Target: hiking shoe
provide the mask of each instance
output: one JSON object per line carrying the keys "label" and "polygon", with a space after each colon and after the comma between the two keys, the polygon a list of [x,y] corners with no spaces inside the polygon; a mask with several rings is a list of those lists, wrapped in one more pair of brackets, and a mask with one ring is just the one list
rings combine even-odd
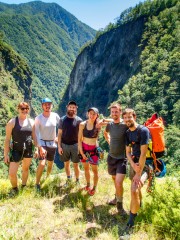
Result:
{"label": "hiking shoe", "polygon": [[41,190],[40,184],[36,184],[35,188],[37,192],[40,192]]}
{"label": "hiking shoe", "polygon": [[73,184],[71,179],[67,179],[66,182],[62,187],[65,188],[69,188],[73,186]]}
{"label": "hiking shoe", "polygon": [[18,195],[19,191],[18,188],[12,188],[8,194],[9,199],[10,198],[13,198]]}
{"label": "hiking shoe", "polygon": [[108,205],[112,205],[115,206],[117,202],[116,197],[115,198],[109,201],[108,204]]}
{"label": "hiking shoe", "polygon": [[129,240],[131,235],[133,232],[133,226],[129,225],[127,225],[125,229],[123,231],[120,237],[119,236],[119,240]]}
{"label": "hiking shoe", "polygon": [[92,196],[95,194],[96,190],[94,189],[89,189],[88,193],[91,197]]}
{"label": "hiking shoe", "polygon": [[82,188],[81,187],[80,191],[85,191],[89,192],[91,190],[89,186],[86,186]]}
{"label": "hiking shoe", "polygon": [[124,210],[122,206],[122,202],[117,202],[116,204],[118,213],[122,216],[126,216],[127,214],[125,210]]}

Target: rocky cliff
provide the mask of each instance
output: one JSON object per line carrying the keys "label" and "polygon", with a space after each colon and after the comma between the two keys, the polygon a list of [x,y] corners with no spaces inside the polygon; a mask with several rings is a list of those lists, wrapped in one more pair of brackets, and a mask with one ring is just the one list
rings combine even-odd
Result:
{"label": "rocky cliff", "polygon": [[102,35],[96,40],[95,44],[91,44],[84,49],[77,58],[73,69],[70,76],[70,82],[65,94],[62,102],[60,105],[60,112],[64,112],[65,105],[70,98],[77,101],[79,105],[79,114],[83,116],[88,107],[97,106],[103,114],[107,114],[108,110],[107,109],[108,105],[118,97],[118,90],[122,88],[127,81],[137,70],[139,66],[139,58],[141,51],[141,47],[139,47],[141,40],[144,27],[144,18],[140,18],[137,20],[123,25],[109,31]]}

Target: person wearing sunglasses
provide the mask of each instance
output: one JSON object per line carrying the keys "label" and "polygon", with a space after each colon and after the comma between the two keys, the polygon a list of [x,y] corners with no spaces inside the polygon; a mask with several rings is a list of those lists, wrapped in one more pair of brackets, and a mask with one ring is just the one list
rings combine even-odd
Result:
{"label": "person wearing sunglasses", "polygon": [[25,102],[18,103],[18,116],[12,119],[7,123],[6,128],[6,132],[4,148],[4,162],[9,165],[9,177],[12,187],[10,194],[14,195],[18,193],[18,180],[17,173],[19,166],[22,160],[22,187],[25,187],[27,182],[29,172],[29,168],[32,160],[33,154],[33,139],[36,143],[34,129],[34,119],[28,118],[28,114],[30,110],[29,104]]}

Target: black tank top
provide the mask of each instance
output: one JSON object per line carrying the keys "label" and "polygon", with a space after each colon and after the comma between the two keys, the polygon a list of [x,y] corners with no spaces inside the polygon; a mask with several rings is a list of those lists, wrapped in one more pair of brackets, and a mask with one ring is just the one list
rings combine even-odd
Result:
{"label": "black tank top", "polygon": [[13,149],[20,151],[27,148],[32,148],[32,127],[29,119],[27,119],[28,121],[28,125],[26,126],[20,126],[18,117],[16,117],[15,120],[15,125],[12,131]]}
{"label": "black tank top", "polygon": [[96,125],[94,125],[92,130],[88,130],[87,127],[87,123],[86,121],[85,126],[83,130],[83,136],[87,138],[97,138],[98,136],[98,129],[94,126]]}

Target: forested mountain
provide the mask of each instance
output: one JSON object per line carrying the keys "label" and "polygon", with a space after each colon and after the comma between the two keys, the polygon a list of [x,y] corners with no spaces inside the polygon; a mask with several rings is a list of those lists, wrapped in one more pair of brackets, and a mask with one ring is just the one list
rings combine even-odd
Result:
{"label": "forested mountain", "polygon": [[40,1],[35,1],[17,5],[13,4],[9,5],[9,4],[0,3],[0,28],[4,35],[4,39],[19,53],[26,59],[34,74],[34,80],[32,86],[32,91],[33,105],[39,105],[38,99],[39,100],[46,95],[53,99],[55,103],[59,103],[60,100],[68,82],[70,72],[76,56],[81,46],[89,40],[93,38],[95,34],[95,30],[92,29],[78,20],[64,9],[55,3],[44,3]]}
{"label": "forested mountain", "polygon": [[68,99],[75,99],[79,104],[79,115],[83,114],[91,105],[98,107],[103,114],[108,114],[108,107],[110,103],[117,100],[125,106],[133,107],[141,117],[141,121],[145,120],[152,113],[156,111],[160,113],[170,124],[173,120],[178,124],[180,115],[179,104],[180,88],[178,79],[179,77],[179,48],[180,44],[179,29],[179,2],[176,0],[156,0],[152,1],[148,1],[138,4],[135,8],[131,8],[123,12],[118,19],[116,24],[111,24],[102,32],[98,32],[97,37],[91,44],[87,45],[77,58],[70,77],[70,82],[60,108],[64,108]]}
{"label": "forested mountain", "polygon": [[[25,100],[31,104],[31,92],[32,76],[32,72],[29,68],[26,61],[15,52],[12,47],[7,44],[3,42],[2,36],[0,36],[0,53],[1,51],[0,58],[0,91],[1,95],[0,100],[0,153],[2,153],[3,145],[3,139],[5,135],[5,126],[8,120],[13,117],[17,115],[17,107],[18,103]],[[2,159],[2,156],[0,156],[0,159]],[[33,115],[33,109],[32,112]]]}

